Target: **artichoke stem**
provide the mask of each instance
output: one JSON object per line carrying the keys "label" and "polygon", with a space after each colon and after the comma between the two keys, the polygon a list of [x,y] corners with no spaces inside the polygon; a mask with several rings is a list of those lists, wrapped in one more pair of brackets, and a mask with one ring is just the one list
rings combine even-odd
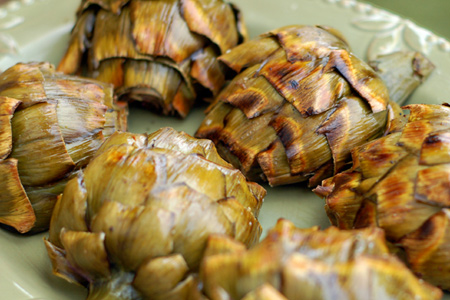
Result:
{"label": "artichoke stem", "polygon": [[388,88],[391,101],[393,101],[400,105],[404,103],[418,86],[431,74],[435,67],[430,60],[421,54],[420,53],[411,51],[412,52],[397,52],[381,56],[369,63],[383,80]]}

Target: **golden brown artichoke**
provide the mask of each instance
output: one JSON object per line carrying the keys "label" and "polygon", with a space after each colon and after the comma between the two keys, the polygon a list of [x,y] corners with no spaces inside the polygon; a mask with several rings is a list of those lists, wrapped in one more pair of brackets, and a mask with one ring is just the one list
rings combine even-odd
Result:
{"label": "golden brown artichoke", "polygon": [[203,291],[210,300],[234,299],[259,300],[267,299],[274,300],[297,299],[307,300],[384,299],[406,300],[413,299],[439,299],[443,296],[440,290],[416,278],[401,261],[389,253],[382,229],[370,228],[358,230],[340,230],[334,227],[321,231],[316,227],[308,229],[298,229],[290,221],[280,220],[260,244],[247,251],[242,244],[224,236],[213,236],[209,239],[200,271],[200,277],[203,283]]}
{"label": "golden brown artichoke", "polygon": [[396,54],[382,58],[375,62],[382,77],[388,79],[388,87],[372,68],[352,54],[341,34],[334,29],[317,26],[288,26],[263,34],[257,39],[244,43],[218,58],[238,74],[220,94],[208,110],[207,115],[195,136],[213,140],[222,156],[239,168],[251,180],[265,179],[272,185],[288,184],[308,180],[310,186],[315,186],[322,180],[343,169],[350,158],[350,149],[382,135],[388,122],[394,115],[393,103],[389,101],[388,90],[392,91],[393,100],[402,101],[433,69],[432,63],[418,53]]}
{"label": "golden brown artichoke", "polygon": [[126,106],[115,103],[112,86],[94,80],[75,77],[55,72],[54,67],[47,63],[39,63],[25,64],[19,63],[0,74],[0,223],[13,227],[21,233],[32,231],[36,232],[48,229],[50,218],[57,196],[62,192],[67,181],[76,175],[79,170],[85,167],[104,140],[116,130],[126,130]]}
{"label": "golden brown artichoke", "polygon": [[182,117],[187,115],[196,98],[209,97],[217,94],[225,82],[224,73],[216,58],[244,40],[247,35],[245,26],[237,7],[221,0],[83,0],[77,14],[77,21],[72,33],[67,52],[58,66],[58,70],[72,74],[86,71],[87,75],[105,82],[113,83],[120,99],[143,101],[144,106],[149,106],[165,114],[176,114]]}
{"label": "golden brown artichoke", "polygon": [[326,180],[315,191],[318,195],[326,197],[326,211],[332,223],[341,228],[357,228],[369,226],[379,226],[385,230],[387,238],[405,251],[407,262],[415,273],[424,279],[444,289],[450,289],[450,209],[450,105],[409,105],[403,108],[411,112],[405,124],[388,135],[352,150],[353,168]]}
{"label": "golden brown artichoke", "polygon": [[256,244],[262,229],[256,218],[266,191],[258,185],[247,181],[240,171],[234,168],[219,157],[212,142],[205,140],[198,140],[169,128],[164,128],[148,136],[125,133],[114,134],[102,147],[86,169],[68,183],[62,197],[57,203],[51,222],[49,238],[46,244],[55,274],[69,280],[89,287],[89,299],[187,299],[191,289],[196,290],[196,281],[191,272],[197,269],[205,247],[207,237],[214,232],[231,236],[248,246]]}

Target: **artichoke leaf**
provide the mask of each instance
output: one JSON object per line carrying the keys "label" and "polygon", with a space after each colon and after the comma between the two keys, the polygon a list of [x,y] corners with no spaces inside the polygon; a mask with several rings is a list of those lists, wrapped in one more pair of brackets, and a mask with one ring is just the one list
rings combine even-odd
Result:
{"label": "artichoke leaf", "polygon": [[195,35],[191,32],[180,14],[179,7],[176,0],[168,1],[132,1],[130,5],[130,16],[132,24],[132,34],[139,52],[143,54],[155,56],[166,56],[172,59],[177,63],[180,63],[189,57],[204,46],[205,42],[201,36]]}
{"label": "artichoke leaf", "polygon": [[[73,169],[75,165],[68,153],[64,143],[61,131],[58,125],[56,105],[49,103],[40,103],[26,109],[16,112],[12,119],[13,137],[13,147],[10,156],[15,158],[19,161],[18,166],[22,184],[25,185],[40,185],[60,179],[67,173]],[[33,127],[28,125],[33,123]]]}
{"label": "artichoke leaf", "polygon": [[43,84],[44,77],[37,64],[27,64],[19,63],[4,71],[1,75],[0,96],[11,97],[22,101],[20,108],[25,108],[40,102],[44,102],[47,98]]}
{"label": "artichoke leaf", "polygon": [[11,151],[12,147],[12,133],[11,120],[13,116],[15,109],[20,105],[21,101],[16,99],[5,97],[0,97],[0,160],[7,158]]}
{"label": "artichoke leaf", "polygon": [[0,160],[0,190],[2,191],[0,194],[0,222],[13,227],[21,233],[29,231],[34,225],[36,218],[34,211],[19,178],[18,167],[18,160],[10,158],[5,160]]}
{"label": "artichoke leaf", "polygon": [[[220,49],[221,53],[223,53],[237,45],[239,38],[234,13],[230,5],[222,1],[217,0],[213,0],[206,3],[196,0],[181,0],[181,8],[182,14],[190,30],[206,37],[216,44]],[[236,26],[236,30],[229,30],[227,29],[232,26]]]}
{"label": "artichoke leaf", "polygon": [[188,272],[189,269],[182,255],[178,254],[174,254],[168,256],[158,257],[150,260],[139,267],[137,271],[132,285],[147,298],[152,298],[159,295],[167,293],[175,288],[184,278]]}
{"label": "artichoke leaf", "polygon": [[[108,258],[105,247],[105,234],[103,233],[80,232],[76,231],[68,231],[63,228],[61,232],[60,237],[63,246],[66,251],[66,257],[68,262],[75,268],[84,271],[79,271],[82,276],[91,282],[97,278],[101,278],[105,277],[108,278],[111,276],[109,266]],[[85,254],[89,252],[89,256]]]}

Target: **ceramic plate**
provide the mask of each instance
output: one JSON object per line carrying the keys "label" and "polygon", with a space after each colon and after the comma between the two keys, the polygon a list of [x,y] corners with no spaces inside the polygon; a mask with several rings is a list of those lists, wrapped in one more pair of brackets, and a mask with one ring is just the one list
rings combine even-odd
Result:
{"label": "ceramic plate", "polygon": [[[438,103],[450,101],[450,43],[443,39],[409,21],[392,14],[352,0],[244,0],[239,4],[243,12],[252,37],[269,30],[286,25],[297,24],[322,24],[332,26],[344,33],[353,49],[354,53],[363,58],[369,58],[380,53],[403,49],[414,49],[424,52],[438,68],[423,86],[419,88],[410,99],[409,103]],[[12,2],[0,9],[0,69],[4,70],[16,62],[41,61],[45,60],[57,64],[65,50],[69,32],[73,24],[74,16],[79,0],[22,0]],[[87,296],[84,288],[78,287],[53,276],[42,239],[46,234],[27,237],[19,236],[0,230],[0,298],[17,300],[26,299],[47,299],[51,300],[83,299]],[[291,220],[300,227],[309,227],[315,225],[326,227],[330,225],[323,210],[324,201],[302,186],[269,188],[260,216],[260,221],[265,229],[272,227],[278,218],[282,217]],[[200,109],[194,111],[184,120],[158,117],[148,112],[136,109],[130,111],[129,130],[135,132],[151,132],[163,126],[170,126],[193,134],[204,116]],[[445,299],[450,299],[448,294]]]}

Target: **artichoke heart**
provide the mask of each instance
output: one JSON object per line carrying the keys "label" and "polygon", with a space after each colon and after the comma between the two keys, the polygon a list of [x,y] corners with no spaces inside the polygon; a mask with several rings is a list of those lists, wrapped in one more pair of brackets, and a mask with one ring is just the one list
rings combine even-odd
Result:
{"label": "artichoke heart", "polygon": [[378,226],[385,230],[387,239],[403,251],[408,264],[415,273],[425,280],[444,289],[450,289],[450,258],[448,254],[450,247],[450,130],[450,108],[449,104],[437,105],[414,104],[402,107],[410,113],[402,115],[403,125],[385,136],[356,148],[352,151],[353,165],[350,169],[325,180],[315,190],[316,194],[326,198],[326,211],[332,223],[341,228],[360,228],[368,226]]}
{"label": "artichoke heart", "polygon": [[212,142],[205,140],[199,140],[170,128],[163,128],[149,135],[125,133],[115,133],[104,143],[88,166],[67,184],[63,194],[57,203],[51,220],[49,238],[45,241],[55,274],[69,281],[84,285],[89,289],[89,299],[202,299],[197,288],[198,279],[194,272],[198,271],[199,264],[205,250],[208,236],[214,233],[233,237],[248,247],[254,245],[259,239],[261,228],[257,218],[265,193],[261,186],[247,181],[241,172],[220,158]]}
{"label": "artichoke heart", "polygon": [[114,100],[112,86],[90,79],[85,79],[56,72],[50,63],[19,63],[0,74],[0,223],[10,226],[21,233],[42,231],[48,229],[52,211],[58,195],[62,192],[67,181],[87,165],[104,140],[117,130],[126,130],[127,118],[127,105]]}
{"label": "artichoke heart", "polygon": [[314,187],[322,180],[344,169],[350,158],[351,149],[382,135],[388,127],[395,127],[395,113],[398,108],[397,102],[403,101],[430,73],[434,67],[430,61],[418,53],[397,53],[381,57],[372,62],[373,68],[355,56],[338,30],[321,26],[286,26],[272,31],[236,47],[218,58],[236,74],[208,108],[206,117],[196,133],[197,137],[211,139],[216,144],[221,155],[238,168],[252,181],[267,180],[271,186],[295,183],[308,180],[310,186]]}
{"label": "artichoke heart", "polygon": [[233,5],[221,0],[111,0],[107,1],[83,0],[79,8],[76,21],[67,50],[58,67],[59,71],[71,74],[81,73],[99,80],[113,84],[120,99],[132,101],[140,101],[142,105],[165,115],[175,115],[185,118],[196,99],[208,99],[217,94],[225,83],[224,67],[217,62],[217,57],[247,39],[247,31],[239,10]]}
{"label": "artichoke heart", "polygon": [[292,299],[312,300],[357,299],[398,299],[440,299],[443,291],[418,279],[402,262],[389,252],[382,229],[372,228],[353,230],[340,230],[334,227],[321,231],[316,227],[305,229],[296,228],[290,221],[280,219],[274,228],[269,231],[267,237],[258,245],[248,250],[240,243],[225,236],[212,236],[208,241],[206,253],[200,268],[200,277],[202,281],[204,294],[211,300],[228,299],[244,300],[259,299],[283,300]]}

